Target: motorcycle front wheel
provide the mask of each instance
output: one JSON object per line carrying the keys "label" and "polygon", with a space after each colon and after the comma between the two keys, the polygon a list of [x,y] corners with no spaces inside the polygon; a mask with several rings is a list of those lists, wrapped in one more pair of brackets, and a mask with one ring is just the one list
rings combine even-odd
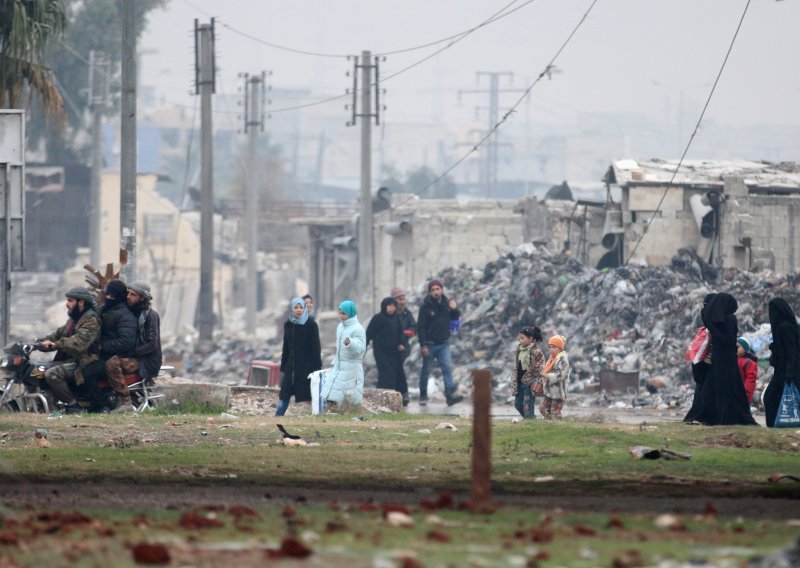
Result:
{"label": "motorcycle front wheel", "polygon": [[[16,400],[9,400],[3,403],[0,407],[0,412],[20,412],[21,410]],[[3,391],[0,391],[0,399],[2,399]]]}

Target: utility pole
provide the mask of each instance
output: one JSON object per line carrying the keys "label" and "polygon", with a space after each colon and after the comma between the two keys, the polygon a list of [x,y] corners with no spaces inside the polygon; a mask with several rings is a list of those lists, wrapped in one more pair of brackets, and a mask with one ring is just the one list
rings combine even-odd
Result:
{"label": "utility pole", "polygon": [[201,218],[200,237],[201,241],[200,276],[200,288],[198,302],[197,319],[200,341],[211,341],[213,337],[214,319],[213,305],[214,247],[213,216],[213,159],[212,136],[212,95],[215,91],[214,30],[214,17],[210,24],[200,25],[195,19],[195,73],[196,93],[201,95]]}
{"label": "utility pole", "polygon": [[[347,125],[352,127],[361,117],[361,165],[360,214],[358,236],[358,282],[362,300],[359,310],[365,314],[372,314],[374,303],[374,262],[373,239],[373,218],[371,181],[371,118],[375,117],[375,124],[379,125],[380,108],[379,70],[377,57],[372,61],[371,51],[362,51],[360,58],[354,56],[352,119]],[[374,85],[375,111],[372,110],[372,91]],[[358,95],[360,91],[361,112],[358,112]],[[358,84],[359,70],[361,77],[361,86],[359,90]],[[372,74],[375,69],[375,78],[373,83]]]}
{"label": "utility pole", "polygon": [[246,300],[246,330],[250,335],[255,332],[258,303],[257,268],[258,220],[258,196],[257,149],[259,133],[264,131],[264,123],[265,73],[250,77],[244,73],[245,83],[245,114],[244,129],[248,136],[248,153],[246,199],[246,205],[244,219],[246,229],[247,251],[247,267],[245,288]]}
{"label": "utility pole", "polygon": [[[513,77],[513,72],[484,72],[480,71],[476,73],[478,84],[483,76],[489,77],[489,89],[477,89],[459,90],[458,95],[473,93],[489,95],[487,133],[491,131],[498,123],[500,118],[499,101],[500,93],[509,92],[524,92],[526,89],[500,89],[500,78],[504,76]],[[488,198],[496,195],[498,164],[499,159],[498,152],[499,145],[498,138],[498,133],[494,132],[486,143],[486,147],[480,172],[480,182],[486,189]]]}
{"label": "utility pole", "polygon": [[315,172],[315,184],[317,187],[318,192],[321,187],[323,178],[324,162],[324,156],[327,143],[325,135],[325,131],[321,131],[319,135],[318,147]]}
{"label": "utility pole", "polygon": [[136,225],[137,141],[136,56],[135,2],[125,0],[122,4],[122,20],[123,24],[122,49],[121,148],[120,175],[121,179],[120,212],[120,239],[121,245],[120,260],[124,265],[123,276],[129,283],[136,278]]}
{"label": "utility pole", "polygon": [[89,107],[92,114],[92,165],[90,185],[90,264],[95,267],[99,267],[102,261],[100,256],[102,221],[100,206],[101,198],[101,175],[103,167],[102,140],[103,115],[108,106],[109,84],[108,80],[109,62],[103,53],[92,50],[89,57],[90,61],[88,93],[89,97]]}

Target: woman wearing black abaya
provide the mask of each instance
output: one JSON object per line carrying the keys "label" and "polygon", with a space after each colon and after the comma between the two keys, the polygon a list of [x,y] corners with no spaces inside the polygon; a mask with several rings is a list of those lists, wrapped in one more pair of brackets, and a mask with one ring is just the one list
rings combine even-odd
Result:
{"label": "woman wearing black abaya", "polygon": [[735,315],[738,305],[732,295],[725,293],[719,293],[710,299],[702,311],[702,317],[711,337],[711,358],[712,362],[704,381],[699,400],[700,410],[697,420],[707,425],[757,425],[751,414],[737,360],[737,349],[738,323]]}
{"label": "woman wearing black abaya", "polygon": [[767,426],[773,428],[785,385],[790,380],[800,389],[800,332],[794,312],[784,298],[775,298],[769,302],[769,313],[773,342],[770,346],[771,351],[770,364],[774,369],[774,374],[764,394],[764,402]]}
{"label": "woman wearing black abaya", "polygon": [[[700,422],[707,422],[703,420],[702,411],[702,390],[706,377],[711,366],[711,357],[707,358],[697,363],[692,363],[692,375],[695,382],[695,391],[691,408],[683,419],[685,423]],[[716,294],[710,293],[705,296],[703,303],[703,309]],[[701,321],[704,327],[708,330],[708,325],[702,318],[702,310],[701,313]]]}
{"label": "woman wearing black abaya", "polygon": [[404,406],[408,400],[408,388],[403,366],[403,353],[407,348],[407,339],[403,332],[402,325],[396,314],[397,304],[395,298],[387,297],[381,302],[381,311],[372,318],[366,330],[367,344],[372,342],[374,354],[378,371],[378,388],[395,390],[402,394]]}

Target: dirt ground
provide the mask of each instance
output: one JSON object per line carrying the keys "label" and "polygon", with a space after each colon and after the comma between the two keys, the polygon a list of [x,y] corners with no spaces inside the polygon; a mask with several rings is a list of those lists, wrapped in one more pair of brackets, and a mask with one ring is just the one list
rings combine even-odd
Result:
{"label": "dirt ground", "polygon": [[[104,507],[117,507],[130,510],[149,508],[178,509],[195,507],[199,504],[231,505],[244,505],[252,507],[280,507],[292,503],[315,503],[324,504],[333,502],[358,504],[368,502],[413,504],[433,496],[430,490],[407,491],[387,489],[338,489],[291,488],[263,485],[244,486],[216,483],[145,484],[111,483],[94,483],[88,488],[85,483],[54,484],[53,483],[5,482],[0,490],[0,502],[10,506],[32,506],[37,508]],[[716,492],[705,485],[693,497],[658,496],[658,482],[649,487],[643,486],[640,491],[625,490],[626,495],[602,496],[555,495],[549,496],[493,493],[493,500],[498,504],[542,510],[562,509],[575,512],[598,513],[653,513],[668,512],[701,515],[710,501],[720,515],[749,518],[798,519],[798,501],[790,499],[706,497]],[[457,495],[456,501],[467,501],[468,494]],[[725,491],[736,490],[729,484],[725,484]]]}

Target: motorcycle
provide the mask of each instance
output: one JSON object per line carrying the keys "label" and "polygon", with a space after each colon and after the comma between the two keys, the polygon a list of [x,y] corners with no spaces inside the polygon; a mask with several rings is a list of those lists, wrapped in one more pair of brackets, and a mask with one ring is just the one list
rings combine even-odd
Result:
{"label": "motorcycle", "polygon": [[[11,343],[4,348],[5,356],[0,357],[0,370],[5,376],[0,378],[0,411],[21,411],[39,413],[49,413],[51,408],[57,408],[57,403],[45,380],[45,372],[59,362],[47,361],[30,361],[32,351],[46,351],[40,342],[32,343]],[[155,407],[155,400],[164,397],[164,394],[155,392],[156,382],[151,378],[142,380],[137,373],[123,378],[130,392],[135,411],[138,412]],[[112,409],[115,403],[111,384],[105,378],[96,385],[108,398]],[[91,406],[90,401],[79,394],[75,396],[81,406],[87,409]],[[159,377],[170,372],[173,367],[161,366]]]}
{"label": "motorcycle", "polygon": [[4,348],[4,356],[0,358],[0,370],[4,375],[0,380],[5,382],[0,387],[0,411],[21,411],[39,413],[49,413],[54,402],[51,394],[43,389],[46,385],[44,378],[45,371],[52,366],[54,362],[31,362],[30,357],[32,351],[41,349],[41,343],[11,343]]}

